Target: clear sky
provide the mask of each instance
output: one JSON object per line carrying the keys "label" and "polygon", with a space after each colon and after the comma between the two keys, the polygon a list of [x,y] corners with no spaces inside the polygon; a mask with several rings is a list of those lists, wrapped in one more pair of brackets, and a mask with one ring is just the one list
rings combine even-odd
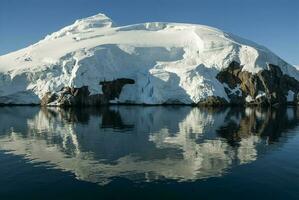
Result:
{"label": "clear sky", "polygon": [[93,15],[100,12],[104,13],[113,19],[118,25],[124,25],[143,22],[156,21],[178,22],[195,23],[213,26],[259,43],[267,47],[291,64],[299,64],[299,0],[0,0],[0,55],[25,47],[38,41],[48,34],[74,22],[77,19]]}

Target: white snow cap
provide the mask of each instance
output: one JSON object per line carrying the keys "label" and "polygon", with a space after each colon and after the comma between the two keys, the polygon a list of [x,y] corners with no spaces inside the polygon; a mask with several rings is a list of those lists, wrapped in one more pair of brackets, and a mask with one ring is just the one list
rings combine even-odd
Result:
{"label": "white snow cap", "polygon": [[55,39],[66,35],[83,32],[89,31],[90,29],[99,28],[110,28],[114,26],[115,25],[113,21],[108,17],[104,14],[100,13],[96,15],[95,15],[85,18],[77,20],[71,25],[64,28],[59,31],[52,34],[46,37],[45,39]]}

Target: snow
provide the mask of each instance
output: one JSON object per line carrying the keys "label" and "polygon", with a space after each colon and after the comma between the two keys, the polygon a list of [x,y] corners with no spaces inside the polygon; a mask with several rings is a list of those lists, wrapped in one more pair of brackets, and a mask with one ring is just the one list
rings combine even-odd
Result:
{"label": "snow", "polygon": [[249,95],[245,98],[246,102],[248,102],[249,103],[254,101],[254,99]]}
{"label": "snow", "polygon": [[225,83],[223,83],[224,87],[230,91],[229,95],[233,94],[234,95],[238,96],[242,96],[242,91],[240,85],[240,83],[239,85],[238,83],[236,87],[232,89]]}
{"label": "snow", "polygon": [[118,26],[103,13],[83,19],[78,20],[73,24],[53,33],[37,43],[25,48],[0,57],[0,103],[14,102],[31,103],[39,103],[39,99],[47,92],[56,92],[66,86],[80,87],[85,85],[89,87],[92,94],[101,93],[101,89],[98,83],[103,80],[113,80],[117,78],[130,78],[135,80],[136,84],[124,87],[118,102],[128,102],[154,104],[176,101],[187,104],[199,102],[209,96],[218,96],[227,99],[224,87],[215,77],[220,70],[227,67],[232,61],[236,61],[244,65],[243,70],[254,73],[267,68],[269,63],[280,66],[283,72],[299,80],[299,72],[293,67],[264,47],[234,35],[226,33],[218,29],[202,25],[156,22],[123,26]]}
{"label": "snow", "polygon": [[254,98],[256,99],[266,96],[266,93],[261,91],[258,91],[258,93],[256,97]]}
{"label": "snow", "polygon": [[253,101],[263,97],[266,96],[266,93],[261,91],[258,91],[258,94],[253,98],[252,96],[248,95],[245,99],[246,102],[248,103],[252,103]]}

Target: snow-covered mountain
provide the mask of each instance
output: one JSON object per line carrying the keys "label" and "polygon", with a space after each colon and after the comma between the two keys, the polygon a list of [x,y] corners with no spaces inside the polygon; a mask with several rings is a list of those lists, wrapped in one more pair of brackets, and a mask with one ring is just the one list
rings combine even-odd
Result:
{"label": "snow-covered mountain", "polygon": [[[292,102],[297,91],[296,86],[299,79],[299,74],[297,70],[264,47],[234,35],[226,33],[218,29],[201,25],[156,22],[122,26],[116,26],[114,22],[103,13],[83,19],[78,20],[73,24],[49,35],[37,43],[15,52],[0,56],[0,104],[40,104],[44,97],[43,104],[56,105],[66,103],[66,97],[71,105],[73,101],[70,97],[74,98],[78,93],[85,94],[79,98],[93,96],[93,100],[88,101],[87,105],[100,102],[157,104],[172,103],[196,104],[212,97],[216,97],[227,102],[232,102],[232,94],[248,102],[254,101],[258,98],[265,96],[269,99],[273,92],[268,86],[256,87],[252,93],[249,85],[243,80],[252,79],[255,85],[255,77],[262,74],[258,81],[264,82],[262,71],[269,71],[272,75],[275,70],[271,65],[277,66],[282,74],[293,81],[295,85],[289,86],[289,82],[283,80],[287,85],[286,89],[282,89],[282,96],[287,99],[292,95]],[[219,76],[219,73],[239,64],[238,75],[231,74]],[[129,85],[126,81],[119,84],[112,81],[120,79],[132,80]],[[108,92],[117,94],[109,95],[109,99],[103,90],[104,84]],[[226,80],[231,75],[235,81]],[[81,90],[85,86],[85,93]]]}

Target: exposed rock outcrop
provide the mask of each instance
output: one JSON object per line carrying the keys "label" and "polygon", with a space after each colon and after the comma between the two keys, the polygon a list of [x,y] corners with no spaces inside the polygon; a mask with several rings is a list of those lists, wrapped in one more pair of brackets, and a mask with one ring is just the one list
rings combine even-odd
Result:
{"label": "exposed rock outcrop", "polygon": [[232,104],[271,105],[278,104],[296,104],[298,100],[297,96],[299,91],[299,82],[294,78],[287,75],[283,73],[279,67],[271,64],[268,65],[269,69],[267,70],[263,70],[255,74],[253,74],[247,71],[242,71],[242,66],[236,62],[232,62],[229,67],[221,71],[216,77],[221,83],[225,84],[225,90],[230,100],[231,105]]}
{"label": "exposed rock outcrop", "polygon": [[[283,73],[279,67],[271,64],[268,65],[269,69],[260,71],[260,72],[254,74],[247,71],[243,71],[242,67],[239,63],[234,61],[229,66],[218,73],[216,77],[224,86],[225,91],[228,97],[228,99],[216,96],[210,96],[196,104],[200,106],[212,106],[235,105],[259,105],[266,106],[278,104],[297,104],[299,97],[299,81]],[[118,99],[125,84],[135,84],[134,80],[125,78],[122,78],[111,81],[102,81],[99,83],[102,87],[102,94],[97,94],[91,95],[87,85],[79,88],[69,87],[65,87],[56,93],[47,92],[41,100],[42,105],[76,106],[87,105],[100,105],[109,104],[111,99],[112,100]]]}
{"label": "exposed rock outcrop", "polygon": [[127,84],[133,84],[136,82],[131,79],[122,78],[111,81],[103,81],[99,83],[102,87],[103,94],[98,94],[90,95],[90,90],[89,92],[88,86],[83,86],[79,88],[69,87],[63,87],[59,93],[53,93],[47,92],[44,96],[41,101],[41,105],[48,105],[71,106],[77,106],[86,105],[84,106],[93,105],[101,105],[108,104],[110,100],[114,100],[114,99],[118,98],[121,93],[123,86]]}
{"label": "exposed rock outcrop", "polygon": [[107,99],[112,100],[119,97],[119,96],[124,85],[129,84],[134,84],[135,82],[134,80],[125,78],[121,78],[116,80],[110,81],[102,81],[101,80],[100,85],[102,85],[102,89],[103,93]]}
{"label": "exposed rock outcrop", "polygon": [[226,99],[219,97],[215,96],[212,96],[208,97],[204,100],[200,101],[197,105],[202,106],[220,106],[227,105],[229,103]]}

